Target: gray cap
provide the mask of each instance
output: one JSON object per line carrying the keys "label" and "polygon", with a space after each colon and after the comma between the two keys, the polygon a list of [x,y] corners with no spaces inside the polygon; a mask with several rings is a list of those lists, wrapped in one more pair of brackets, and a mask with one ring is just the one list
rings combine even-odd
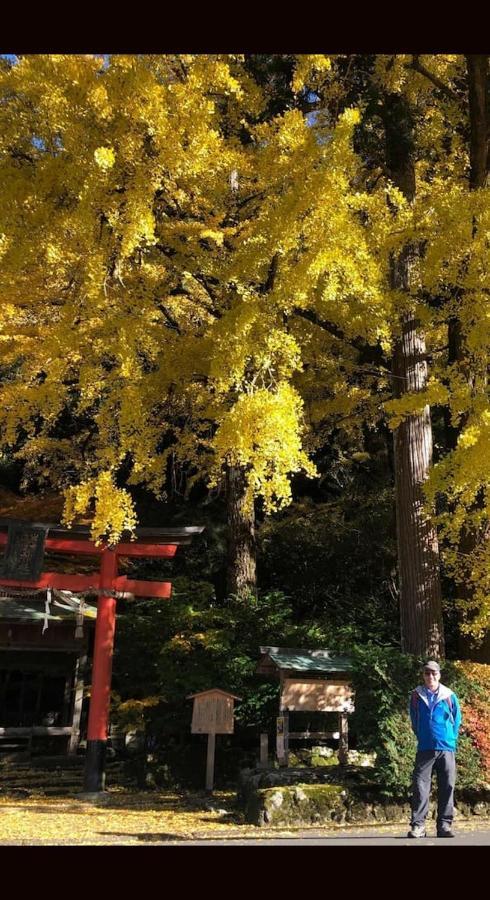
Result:
{"label": "gray cap", "polygon": [[438,674],[441,672],[439,664],[435,661],[434,660],[430,660],[425,663],[423,667],[424,671],[426,670],[430,670]]}

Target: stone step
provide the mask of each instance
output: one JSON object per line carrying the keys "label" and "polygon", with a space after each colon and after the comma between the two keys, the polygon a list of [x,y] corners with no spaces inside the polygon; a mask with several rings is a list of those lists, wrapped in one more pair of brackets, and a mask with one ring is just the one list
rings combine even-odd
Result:
{"label": "stone step", "polygon": [[[0,776],[0,784],[11,783],[36,783],[40,782],[59,783],[59,782],[68,783],[75,782],[83,780],[84,773],[74,774],[60,774],[53,778],[52,773],[38,774],[16,774],[12,773],[10,774],[4,774]],[[106,772],[106,778],[112,781],[127,780],[128,778],[127,774],[122,770],[117,772]]]}
{"label": "stone step", "polygon": [[[0,780],[15,778],[24,779],[29,778],[33,779],[46,778],[52,780],[60,778],[79,778],[84,776],[84,769],[78,770],[55,771],[47,770],[23,770],[13,769],[5,770],[0,770]],[[124,775],[126,771],[123,767],[115,769],[106,769],[106,775],[113,778]]]}
{"label": "stone step", "polygon": [[[5,777],[51,777],[79,777],[83,775],[84,771],[84,766],[75,768],[69,767],[68,768],[60,767],[56,769],[52,768],[8,766],[0,766],[0,778]],[[118,764],[105,767],[106,774],[111,776],[121,774],[127,769],[123,764]]]}
{"label": "stone step", "polygon": [[[20,764],[12,762],[9,766],[0,764],[0,794],[11,793],[20,795],[24,792],[40,791],[54,795],[63,793],[80,792],[83,787],[85,761],[83,757],[72,758],[58,758],[49,759],[49,765],[41,766],[41,759],[36,766],[31,761]],[[110,760],[106,767],[106,780],[107,786],[132,786],[135,782],[126,772],[124,761],[120,760]]]}
{"label": "stone step", "polygon": [[[84,771],[76,772],[60,772],[56,773],[50,772],[32,772],[28,771],[24,772],[5,772],[0,772],[0,784],[16,782],[37,782],[42,781],[55,783],[61,781],[75,781],[82,780],[84,776]],[[106,777],[112,781],[123,779],[129,777],[123,768],[115,770],[106,770]]]}
{"label": "stone step", "polygon": [[[80,756],[72,757],[66,756],[46,757],[32,757],[24,756],[21,761],[16,754],[8,757],[0,758],[0,766],[11,764],[17,767],[48,770],[59,769],[80,769],[84,767],[85,763],[85,756]],[[106,768],[108,769],[114,766],[124,765],[125,760],[118,758],[110,758],[106,760]]]}
{"label": "stone step", "polygon": [[[83,787],[80,783],[75,786],[69,787],[43,787],[39,788],[35,787],[25,788],[19,787],[8,789],[4,789],[0,788],[0,796],[11,797],[27,798],[31,796],[58,797],[78,797],[83,791]],[[133,784],[120,786],[131,788]],[[108,787],[114,787],[114,785],[108,785]]]}

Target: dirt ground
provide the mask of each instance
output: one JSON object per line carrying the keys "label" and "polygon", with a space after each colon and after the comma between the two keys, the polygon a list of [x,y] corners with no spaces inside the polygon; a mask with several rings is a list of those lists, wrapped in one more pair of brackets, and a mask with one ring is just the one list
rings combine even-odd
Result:
{"label": "dirt ground", "polygon": [[[112,789],[93,802],[73,796],[61,797],[3,795],[0,799],[0,845],[134,845],[213,840],[254,840],[270,837],[290,837],[297,834],[297,830],[259,828],[244,823],[241,814],[235,807],[235,795],[231,792],[216,792],[211,796],[202,793],[140,792]],[[458,829],[470,830],[489,826],[478,817],[474,817],[474,822],[458,824]],[[310,832],[326,836],[348,832],[347,828],[321,829],[317,827]],[[405,832],[404,826],[379,826],[380,834]],[[309,833],[307,829],[301,828],[302,835]]]}

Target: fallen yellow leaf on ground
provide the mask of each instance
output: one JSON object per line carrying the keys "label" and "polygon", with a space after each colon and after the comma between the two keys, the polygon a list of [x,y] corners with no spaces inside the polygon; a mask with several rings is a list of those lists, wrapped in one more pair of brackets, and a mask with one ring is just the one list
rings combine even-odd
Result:
{"label": "fallen yellow leaf on ground", "polygon": [[[22,798],[12,795],[0,796],[0,844],[103,845],[116,844],[135,845],[172,842],[183,840],[204,840],[261,839],[269,837],[289,837],[298,833],[338,833],[339,827],[286,830],[278,828],[260,828],[243,822],[243,814],[236,806],[234,792],[215,792],[211,797],[203,793],[171,792],[140,792],[123,789],[110,789],[94,802],[73,795],[69,797],[47,797],[40,794]],[[473,822],[458,823],[458,830],[469,830],[488,827],[488,823],[479,818]],[[403,826],[379,826],[380,833],[398,833]]]}

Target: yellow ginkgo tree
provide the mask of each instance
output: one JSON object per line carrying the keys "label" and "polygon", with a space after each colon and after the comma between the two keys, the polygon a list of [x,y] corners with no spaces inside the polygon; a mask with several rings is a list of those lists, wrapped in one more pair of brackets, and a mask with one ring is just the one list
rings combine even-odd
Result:
{"label": "yellow ginkgo tree", "polygon": [[[268,513],[291,501],[291,475],[300,471],[314,477],[313,452],[338,422],[356,447],[362,424],[388,419],[393,428],[403,649],[440,656],[444,653],[438,543],[431,507],[438,495],[450,497],[451,515],[440,523],[453,543],[470,515],[486,523],[485,439],[488,330],[485,314],[488,239],[486,187],[467,177],[483,154],[465,135],[476,114],[465,93],[472,69],[461,56],[304,56],[292,61],[289,94],[270,105],[272,86],[256,76],[246,56],[211,54],[155,56],[27,56],[0,66],[0,264],[2,368],[0,419],[2,441],[21,457],[28,472],[66,492],[65,521],[92,509],[93,536],[115,539],[137,522],[129,487],[140,482],[159,495],[164,491],[170,455],[212,485],[226,484],[231,541],[228,589],[238,593],[254,586],[254,501],[260,497]],[[425,491],[432,468],[431,406],[445,408],[448,427],[464,427],[459,443],[435,469],[430,498]],[[485,557],[479,544],[472,571],[482,599],[485,593]]]}

